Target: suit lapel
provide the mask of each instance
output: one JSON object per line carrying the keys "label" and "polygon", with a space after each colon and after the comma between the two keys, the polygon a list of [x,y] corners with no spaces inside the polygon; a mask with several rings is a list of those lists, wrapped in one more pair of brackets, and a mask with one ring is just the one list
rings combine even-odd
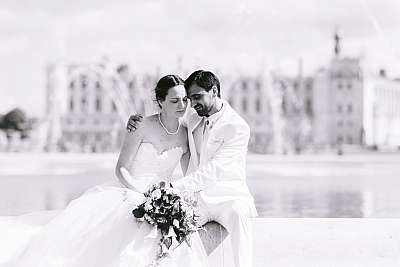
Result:
{"label": "suit lapel", "polygon": [[[203,137],[203,128],[198,126],[201,124],[203,118],[197,115],[197,113],[193,113],[190,117],[188,124],[188,138],[189,146],[191,153],[191,158],[189,166],[193,167],[195,169],[188,169],[194,171],[199,167],[200,163],[202,163],[208,160],[207,151],[206,152],[208,138],[210,140],[210,134],[212,135],[211,129],[209,129],[207,141]],[[225,101],[223,101],[225,107],[223,113],[219,119],[215,121],[213,127],[218,127],[222,121],[226,118],[226,114],[224,117],[224,113],[229,113],[230,105]],[[201,138],[198,136],[200,134]],[[199,152],[200,154],[196,153]]]}

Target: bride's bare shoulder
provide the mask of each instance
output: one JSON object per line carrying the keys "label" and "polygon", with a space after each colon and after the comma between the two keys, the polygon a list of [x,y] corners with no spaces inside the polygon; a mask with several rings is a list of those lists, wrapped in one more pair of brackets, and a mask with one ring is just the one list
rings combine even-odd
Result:
{"label": "bride's bare shoulder", "polygon": [[158,123],[158,115],[156,114],[152,114],[154,115],[147,116],[142,119],[141,127],[142,131],[153,130]]}

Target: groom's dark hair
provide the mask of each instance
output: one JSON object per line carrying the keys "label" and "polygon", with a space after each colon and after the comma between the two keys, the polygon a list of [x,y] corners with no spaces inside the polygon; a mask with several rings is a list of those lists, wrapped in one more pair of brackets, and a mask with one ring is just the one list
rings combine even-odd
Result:
{"label": "groom's dark hair", "polygon": [[185,80],[185,84],[184,84],[186,91],[194,84],[205,89],[207,92],[211,90],[213,86],[216,86],[217,90],[217,94],[219,98],[220,96],[220,82],[216,75],[209,71],[199,70],[198,70],[194,72]]}

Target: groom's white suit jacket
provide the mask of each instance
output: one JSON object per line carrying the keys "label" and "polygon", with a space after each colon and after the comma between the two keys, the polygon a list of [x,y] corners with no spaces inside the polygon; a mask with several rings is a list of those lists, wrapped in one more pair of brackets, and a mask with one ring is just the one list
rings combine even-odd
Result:
{"label": "groom's white suit jacket", "polygon": [[198,192],[205,203],[219,203],[234,200],[239,200],[245,204],[248,208],[248,216],[257,216],[257,212],[254,204],[254,200],[250,192],[246,183],[246,157],[250,131],[248,124],[231,107],[228,102],[223,100],[223,106],[221,110],[208,118],[201,118],[193,109],[186,118],[186,123],[188,130],[188,139],[191,155],[188,169],[188,173],[185,178],[177,181],[176,185],[187,190]]}

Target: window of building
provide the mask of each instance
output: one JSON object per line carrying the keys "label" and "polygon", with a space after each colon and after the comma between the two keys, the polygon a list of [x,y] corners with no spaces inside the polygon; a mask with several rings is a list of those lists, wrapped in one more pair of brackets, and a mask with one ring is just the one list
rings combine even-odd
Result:
{"label": "window of building", "polygon": [[353,138],[351,136],[347,136],[347,143],[349,144],[353,144]]}
{"label": "window of building", "polygon": [[98,97],[96,99],[96,111],[100,112],[102,107],[102,104],[101,99],[102,98]]}
{"label": "window of building", "polygon": [[347,113],[350,114],[351,114],[353,110],[352,105],[353,104],[348,104],[347,107]]}
{"label": "window of building", "polygon": [[352,83],[349,82],[347,85],[347,89],[350,90],[352,89]]}
{"label": "window of building", "polygon": [[334,76],[335,77],[339,78],[343,78],[344,75],[340,72],[336,72]]}
{"label": "window of building", "polygon": [[132,89],[135,87],[135,81],[133,80],[131,80],[128,85],[129,88]]}
{"label": "window of building", "polygon": [[312,85],[310,82],[306,84],[306,89],[307,91],[311,91],[312,87]]}
{"label": "window of building", "polygon": [[255,86],[255,87],[258,92],[261,88],[261,84],[260,81],[256,81]]}
{"label": "window of building", "polygon": [[97,133],[95,136],[96,141],[100,142],[102,139],[103,135],[101,133]]}
{"label": "window of building", "polygon": [[343,121],[341,120],[340,119],[337,123],[338,128],[339,127],[342,127],[343,125]]}
{"label": "window of building", "polygon": [[352,127],[353,125],[352,121],[348,121],[347,124],[348,127]]}
{"label": "window of building", "polygon": [[294,82],[293,84],[293,88],[296,92],[298,90],[299,84],[298,82]]}
{"label": "window of building", "polygon": [[287,110],[286,99],[287,98],[283,97],[281,106],[283,114],[286,115]]}
{"label": "window of building", "polygon": [[96,81],[96,89],[100,89],[101,87],[101,85],[99,81]]}
{"label": "window of building", "polygon": [[257,98],[256,101],[256,112],[259,113],[260,113],[261,109],[261,103],[260,98]]}
{"label": "window of building", "polygon": [[112,111],[116,111],[117,109],[115,102],[112,102]]}
{"label": "window of building", "polygon": [[86,75],[82,75],[81,78],[81,86],[83,89],[87,89],[86,88],[88,84],[88,77]]}
{"label": "window of building", "polygon": [[69,106],[71,113],[74,109],[74,103],[73,98],[70,98],[69,105]]}
{"label": "window of building", "polygon": [[242,100],[242,108],[243,112],[247,112],[247,98],[244,97]]}
{"label": "window of building", "polygon": [[337,111],[338,113],[342,113],[342,106],[340,103],[337,107]]}
{"label": "window of building", "polygon": [[312,108],[312,104],[311,99],[306,99],[306,113],[308,116],[312,116],[313,115]]}
{"label": "window of building", "polygon": [[70,89],[73,89],[75,87],[75,83],[74,80],[72,80],[69,85]]}
{"label": "window of building", "polygon": [[343,142],[343,136],[339,135],[338,137],[337,135],[337,142],[338,144],[342,144]]}
{"label": "window of building", "polygon": [[248,82],[244,81],[242,83],[242,89],[243,91],[247,91],[247,83]]}
{"label": "window of building", "polygon": [[339,82],[337,86],[338,90],[341,90],[343,86],[342,83]]}
{"label": "window of building", "polygon": [[84,112],[87,110],[87,101],[85,96],[83,96],[81,100],[81,111]]}

